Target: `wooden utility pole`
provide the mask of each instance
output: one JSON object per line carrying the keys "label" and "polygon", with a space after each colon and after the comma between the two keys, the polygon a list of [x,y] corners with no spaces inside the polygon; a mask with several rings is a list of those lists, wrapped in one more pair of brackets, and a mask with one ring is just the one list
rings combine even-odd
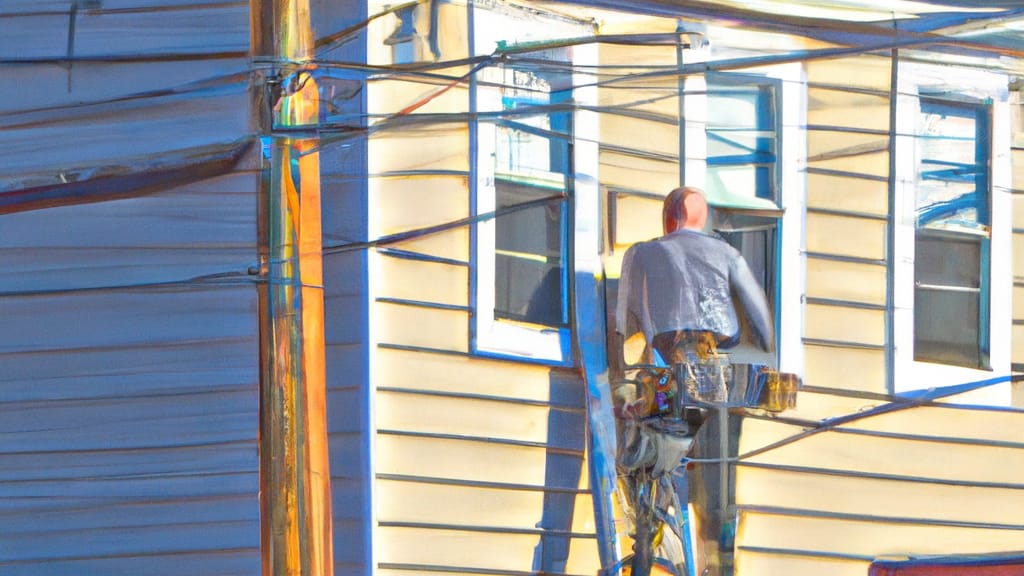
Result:
{"label": "wooden utility pole", "polygon": [[260,483],[262,564],[264,576],[329,576],[333,574],[330,481],[326,424],[326,401],[320,177],[318,150],[319,95],[316,82],[309,0],[250,0],[254,127],[260,139],[261,161],[258,225],[261,284],[260,293]]}

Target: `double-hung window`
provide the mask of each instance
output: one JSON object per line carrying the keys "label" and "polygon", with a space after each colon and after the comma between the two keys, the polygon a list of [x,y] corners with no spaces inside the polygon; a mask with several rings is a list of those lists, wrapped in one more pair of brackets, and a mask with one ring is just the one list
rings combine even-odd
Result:
{"label": "double-hung window", "polygon": [[475,93],[477,119],[475,123],[475,209],[473,294],[475,298],[473,322],[474,352],[521,358],[553,363],[570,362],[568,237],[572,180],[571,151],[572,128],[571,75],[567,72],[568,48],[534,52],[521,63],[503,63],[478,72]]}
{"label": "double-hung window", "polygon": [[979,102],[966,102],[922,96],[916,124],[916,167],[914,299],[914,360],[978,368],[989,368],[989,279],[990,230],[989,188],[991,107]]}
{"label": "double-hung window", "polygon": [[777,300],[776,256],[778,237],[778,212],[771,210],[779,205],[780,161],[779,101],[781,81],[760,75],[719,73],[707,75],[707,113],[706,144],[707,148],[706,191],[711,202],[729,206],[716,209],[712,224],[726,240],[741,252],[765,289],[771,307],[775,307]]}

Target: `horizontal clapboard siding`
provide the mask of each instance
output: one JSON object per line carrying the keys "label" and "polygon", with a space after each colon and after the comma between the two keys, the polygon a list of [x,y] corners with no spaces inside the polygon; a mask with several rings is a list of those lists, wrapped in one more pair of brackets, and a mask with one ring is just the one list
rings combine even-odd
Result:
{"label": "horizontal clapboard siding", "polygon": [[[9,575],[148,574],[251,575],[260,572],[257,433],[258,347],[255,286],[246,270],[256,262],[256,167],[251,157],[234,171],[187,185],[124,191],[123,196],[149,196],[0,215],[0,313],[5,327],[0,342],[0,570]],[[3,3],[0,61],[21,63],[5,67],[0,93],[0,143],[5,151],[0,193],[91,178],[95,171],[121,175],[144,166],[165,166],[200,160],[204,149],[243,142],[250,132],[247,81],[249,30],[247,2],[182,4],[171,9],[156,1],[133,2],[136,10],[81,10],[69,42],[70,3],[11,1]]]}
{"label": "horizontal clapboard siding", "polygon": [[808,63],[808,90],[807,130],[808,134],[806,233],[806,298],[804,309],[805,380],[808,384],[843,389],[879,392],[886,390],[886,309],[888,297],[886,283],[889,153],[889,61],[883,57],[857,56]]}
{"label": "horizontal clapboard siding", "polygon": [[806,428],[765,420],[746,420],[743,434],[759,438],[770,448],[759,452],[756,445],[741,446],[737,474],[737,507],[740,518],[737,540],[737,567],[745,572],[775,565],[790,574],[855,573],[879,556],[936,555],[1017,551],[1024,526],[1018,512],[1024,504],[1024,483],[1019,482],[1024,466],[1024,444],[1015,432],[1024,422],[1024,412],[1000,412],[948,406],[916,406],[849,421],[833,429],[825,429],[793,441],[786,440]]}
{"label": "horizontal clapboard siding", "polygon": [[[1015,372],[1024,371],[1024,148],[1016,147],[1011,149],[1012,178],[1013,234],[1012,246],[1013,250],[1013,309],[1012,346],[1011,361]],[[1019,386],[1014,392],[1014,406],[1024,406],[1024,391]]]}
{"label": "horizontal clapboard siding", "polygon": [[259,572],[258,422],[258,346],[255,285],[246,271],[255,259],[255,172],[246,167],[233,173],[139,198],[4,214],[0,253],[5,265],[0,281],[0,312],[6,328],[0,336],[0,413],[0,573],[20,575],[51,574],[251,574]]}
{"label": "horizontal clapboard siding", "polygon": [[[540,539],[552,536],[566,538],[574,549],[568,559],[591,568],[596,566],[596,539],[584,460],[585,413],[577,377],[553,384],[549,368],[420,351],[384,348],[377,351],[378,365],[388,367],[378,373],[376,394],[377,558],[379,568],[390,570],[432,571],[444,566],[459,566],[458,571],[493,570],[529,571]],[[571,523],[560,528],[544,526],[545,504],[553,498],[560,498]],[[491,552],[451,555],[453,547],[470,546]],[[409,541],[422,543],[418,550],[408,550]]]}
{"label": "horizontal clapboard siding", "polygon": [[[543,565],[549,573],[591,574],[600,566],[585,461],[586,417],[582,382],[576,373],[521,361],[506,361],[475,356],[470,344],[472,261],[469,225],[459,225],[376,247],[370,254],[371,379],[373,394],[374,494],[373,557],[375,574],[523,574]],[[468,122],[420,123],[418,118],[435,113],[464,113],[469,107],[469,94],[463,85],[450,87],[421,76],[397,75],[368,83],[371,122],[378,124],[368,141],[368,195],[371,236],[404,234],[470,218],[470,132]],[[464,16],[457,7],[443,7],[440,26],[455,26]],[[464,45],[442,35],[442,50],[448,57],[466,50]],[[387,36],[394,28],[373,22],[369,28],[370,38]],[[390,53],[370,53],[369,60],[389,63]],[[466,70],[451,70],[442,73],[462,75]]]}

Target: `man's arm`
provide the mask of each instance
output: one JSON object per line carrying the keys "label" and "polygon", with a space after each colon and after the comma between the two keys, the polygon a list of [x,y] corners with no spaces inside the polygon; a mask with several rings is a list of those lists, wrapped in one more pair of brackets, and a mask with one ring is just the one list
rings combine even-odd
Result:
{"label": "man's arm", "polygon": [[774,347],[774,329],[766,298],[764,293],[745,260],[738,254],[731,266],[730,273],[730,283],[734,292],[739,299],[746,313],[748,322],[757,345],[764,351],[772,351]]}
{"label": "man's arm", "polygon": [[638,265],[637,254],[642,249],[639,243],[628,248],[623,258],[617,290],[615,324],[611,333],[611,341],[608,355],[609,365],[609,376],[615,412],[618,417],[627,418],[630,414],[630,408],[637,400],[636,384],[625,381],[625,373],[629,366],[625,356],[625,341],[638,328],[643,331],[645,323],[644,318],[638,316],[637,299],[643,300],[645,278],[642,261]]}

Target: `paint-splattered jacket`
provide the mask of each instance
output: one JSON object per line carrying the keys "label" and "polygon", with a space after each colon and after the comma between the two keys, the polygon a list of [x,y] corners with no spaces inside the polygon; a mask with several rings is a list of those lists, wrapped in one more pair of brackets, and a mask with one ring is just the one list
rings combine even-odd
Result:
{"label": "paint-splattered jacket", "polygon": [[773,346],[773,329],[764,293],[741,254],[726,242],[698,231],[683,229],[653,240],[639,243],[631,247],[624,257],[618,292],[616,331],[627,337],[641,331],[649,344],[655,335],[678,331],[709,331],[718,335],[720,347],[730,347],[739,341],[740,324],[733,296],[737,297],[746,314],[754,342],[765,351]]}

